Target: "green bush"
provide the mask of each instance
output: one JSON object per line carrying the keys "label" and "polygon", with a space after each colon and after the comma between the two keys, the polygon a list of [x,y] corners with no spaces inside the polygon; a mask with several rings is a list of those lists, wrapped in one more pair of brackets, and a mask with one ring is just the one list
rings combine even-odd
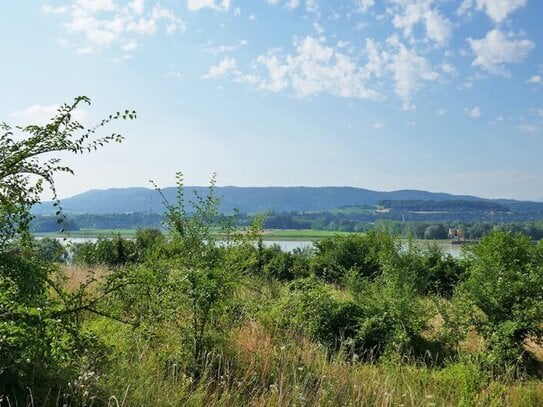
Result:
{"label": "green bush", "polygon": [[53,238],[45,237],[46,238],[37,239],[33,241],[33,247],[34,251],[39,258],[44,261],[51,262],[60,263],[64,263],[68,258],[68,253],[66,249],[57,239]]}
{"label": "green bush", "polygon": [[371,231],[363,235],[354,234],[345,236],[336,236],[323,239],[315,244],[316,252],[311,265],[311,269],[315,275],[329,282],[337,283],[341,283],[346,276],[348,272],[353,271],[361,278],[371,278],[375,277],[381,273],[383,269],[383,263],[386,258],[396,255],[396,249],[394,240],[388,233]]}
{"label": "green bush", "polygon": [[416,288],[419,294],[424,295],[436,295],[450,299],[457,285],[465,278],[465,265],[462,260],[456,259],[449,254],[445,255],[438,245],[434,244],[424,248],[420,248],[411,242],[409,242],[406,248],[400,252],[396,260],[396,267],[403,269],[406,273],[411,274]]}
{"label": "green bush", "polygon": [[307,334],[324,345],[331,350],[337,350],[342,347],[353,347],[352,341],[358,331],[363,310],[352,300],[339,298],[337,294],[330,287],[311,277],[297,280],[289,284],[289,290],[276,309],[277,317],[280,323],[292,329],[301,329]]}
{"label": "green bush", "polygon": [[264,274],[269,277],[275,278],[279,280],[288,281],[303,277],[307,277],[309,273],[309,262],[307,258],[300,255],[287,252],[279,252],[272,257],[264,266]]}
{"label": "green bush", "polygon": [[37,400],[43,400],[48,391],[61,389],[77,371],[81,358],[97,344],[93,339],[80,331],[79,322],[75,312],[68,312],[61,300],[50,295],[48,282],[56,269],[51,265],[37,260],[24,248],[21,255],[6,254],[0,253],[0,330],[0,395],[5,395],[14,400],[23,401],[28,389],[32,389]]}
{"label": "green bush", "polygon": [[471,322],[486,341],[487,362],[495,368],[518,366],[522,368],[527,366],[530,358],[523,346],[527,339],[539,342],[543,339],[541,324],[543,320],[543,243],[533,244],[529,238],[521,234],[513,234],[509,232],[495,231],[482,239],[480,243],[469,250],[468,277],[458,293],[458,301],[464,301],[473,308],[470,310]]}
{"label": "green bush", "polygon": [[374,280],[356,288],[356,295],[364,316],[357,334],[356,340],[364,356],[373,360],[384,354],[391,356],[395,355],[411,357],[425,356],[425,352],[431,348],[429,342],[423,337],[423,333],[427,329],[429,316],[417,295],[416,290],[410,275],[400,270],[394,270],[393,272],[389,271]]}

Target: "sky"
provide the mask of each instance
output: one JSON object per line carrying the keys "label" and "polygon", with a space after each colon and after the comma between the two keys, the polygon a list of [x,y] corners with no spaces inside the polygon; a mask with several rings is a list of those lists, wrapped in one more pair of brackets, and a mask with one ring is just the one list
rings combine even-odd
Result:
{"label": "sky", "polygon": [[543,1],[537,0],[148,0],[23,0],[4,2],[0,16],[0,91],[0,121],[15,125],[45,123],[60,105],[81,94],[92,98],[92,105],[81,108],[76,117],[90,126],[111,112],[127,108],[136,110],[139,118],[132,122],[111,123],[102,133],[121,132],[126,140],[86,156],[62,156],[77,174],[58,176],[58,194],[64,198],[91,189],[138,186],[151,187],[149,179],[164,187],[174,185],[176,171],[183,171],[186,185],[206,185],[215,171],[219,185],[254,186],[352,186],[378,190],[418,189],[495,198],[511,198],[543,201]]}

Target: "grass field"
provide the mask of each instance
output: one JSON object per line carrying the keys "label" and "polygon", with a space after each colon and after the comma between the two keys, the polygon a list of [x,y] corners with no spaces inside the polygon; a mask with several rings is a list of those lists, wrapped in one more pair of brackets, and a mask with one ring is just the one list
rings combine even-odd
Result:
{"label": "grass field", "polygon": [[102,236],[108,236],[120,234],[123,237],[134,237],[138,229],[103,229],[87,228],[83,228],[78,231],[63,232],[37,233],[33,235],[40,237],[51,237],[84,238],[94,238]]}

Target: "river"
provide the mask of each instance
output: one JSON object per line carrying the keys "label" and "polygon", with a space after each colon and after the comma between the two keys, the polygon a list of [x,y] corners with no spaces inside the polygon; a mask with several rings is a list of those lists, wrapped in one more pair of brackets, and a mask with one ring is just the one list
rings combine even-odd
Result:
{"label": "river", "polygon": [[[313,241],[309,240],[278,240],[274,239],[272,240],[264,240],[263,242],[266,247],[272,246],[273,244],[280,246],[282,250],[290,252],[297,248],[306,249],[313,247]],[[441,241],[441,242],[417,240],[415,244],[425,247],[435,242],[445,254],[449,254],[456,258],[461,257],[461,249],[462,245],[458,244],[453,244],[449,241]],[[76,243],[93,242],[97,241],[97,238],[89,237],[69,237],[67,238],[57,238],[61,241],[67,243]]]}

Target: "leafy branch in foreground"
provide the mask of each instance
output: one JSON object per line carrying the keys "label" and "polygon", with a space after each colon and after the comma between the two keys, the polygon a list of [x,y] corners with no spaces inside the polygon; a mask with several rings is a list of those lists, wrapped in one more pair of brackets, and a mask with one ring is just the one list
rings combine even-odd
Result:
{"label": "leafy branch in foreground", "polygon": [[57,111],[56,115],[45,125],[29,125],[24,127],[16,126],[15,128],[5,123],[0,123],[0,248],[18,233],[25,234],[28,230],[31,206],[39,202],[45,183],[52,191],[54,203],[58,207],[57,216],[61,216],[61,211],[54,180],[56,173],[73,173],[72,169],[62,164],[61,158],[48,156],[52,153],[66,152],[77,153],[91,152],[111,142],[122,142],[123,136],[115,133],[105,136],[96,136],[97,131],[112,121],[120,119],[136,119],[136,112],[128,110],[110,115],[92,127],[87,128],[74,118],[75,111],[82,104],[90,105],[90,99],[85,96],[79,96],[70,104],[63,104]]}

